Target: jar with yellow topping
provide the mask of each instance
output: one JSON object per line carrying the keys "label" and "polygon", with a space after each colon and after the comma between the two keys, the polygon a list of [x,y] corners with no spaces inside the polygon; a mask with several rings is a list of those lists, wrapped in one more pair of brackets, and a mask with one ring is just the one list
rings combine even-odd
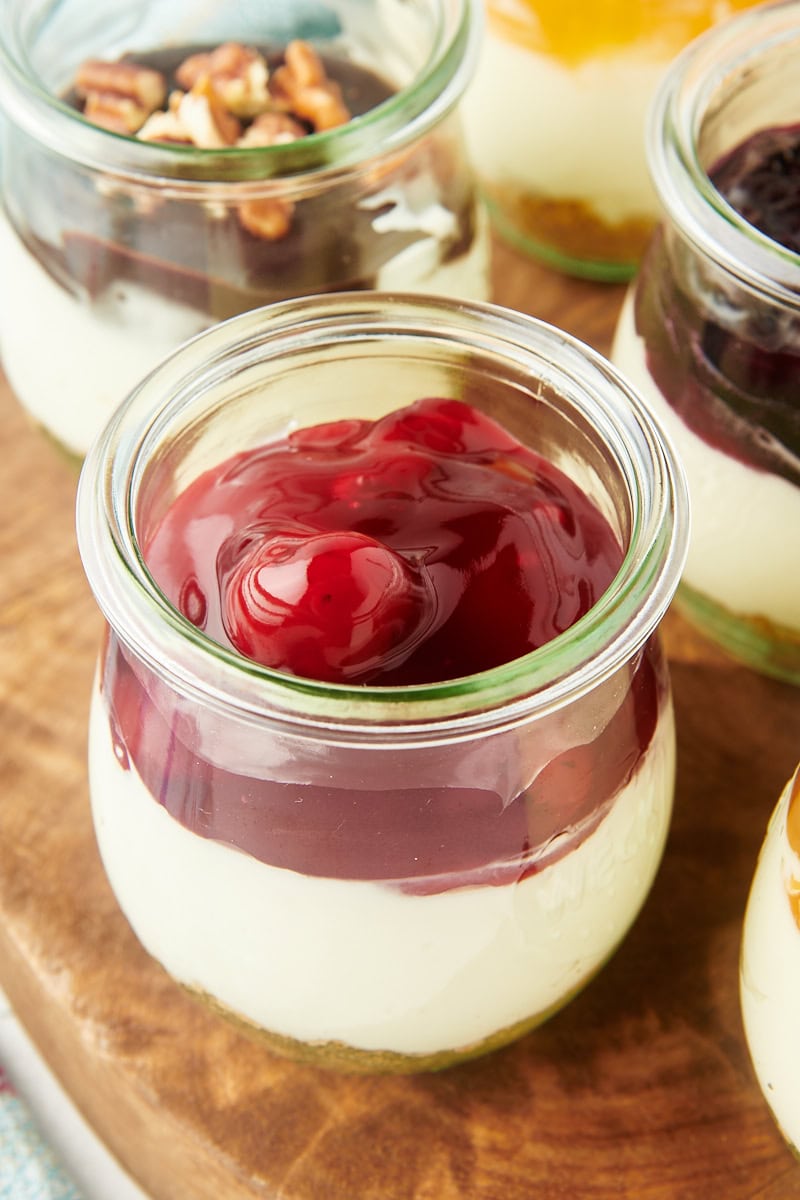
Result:
{"label": "jar with yellow topping", "polygon": [[753,879],[745,917],[741,963],[741,1001],[743,1021],[753,1066],[761,1089],[784,1136],[800,1153],[800,1023],[798,1019],[798,997],[800,993],[800,766],[783,792],[769,824]]}
{"label": "jar with yellow topping", "polygon": [[648,176],[644,150],[645,111],[667,65],[684,46],[707,27],[738,10],[753,6],[753,0],[614,0],[589,0],[569,7],[556,0],[485,0],[488,17],[478,71],[464,99],[468,145],[501,234],[533,255],[570,274],[608,280],[628,278],[635,269],[657,216],[657,203]]}

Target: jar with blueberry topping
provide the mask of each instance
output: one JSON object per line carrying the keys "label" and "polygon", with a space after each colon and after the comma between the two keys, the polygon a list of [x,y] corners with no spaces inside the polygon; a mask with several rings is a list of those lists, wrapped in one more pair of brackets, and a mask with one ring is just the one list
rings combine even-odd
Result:
{"label": "jar with blueberry topping", "polygon": [[82,456],[118,401],[166,352],[216,321],[280,298],[342,289],[399,288],[482,300],[488,295],[488,240],[463,146],[457,102],[473,69],[480,29],[479,0],[386,0],[272,0],[193,4],[183,0],[130,0],[101,7],[83,0],[6,0],[0,8],[0,78],[2,201],[0,217],[0,355],[12,388],[33,419],[74,455]]}
{"label": "jar with blueberry topping", "polygon": [[92,705],[89,758],[93,815],[103,862],[124,913],[147,950],[184,986],[281,1052],[349,1070],[409,1071],[441,1067],[515,1039],[569,1000],[601,967],[636,918],[658,868],[670,819],[676,758],[670,684],[658,630],[683,566],[687,526],[683,478],[665,439],[630,388],[602,358],[563,333],[506,310],[410,296],[354,293],[290,301],[238,317],[202,334],[165,361],[123,404],[84,462],[78,497],[79,543],[87,575],[108,624]]}
{"label": "jar with blueberry topping", "polygon": [[672,436],[687,471],[692,501],[692,536],[678,602],[698,627],[743,662],[782,679],[800,683],[800,156],[800,2],[791,0],[746,13],[701,37],[676,61],[657,97],[649,120],[648,153],[664,216],[621,313],[612,355]]}

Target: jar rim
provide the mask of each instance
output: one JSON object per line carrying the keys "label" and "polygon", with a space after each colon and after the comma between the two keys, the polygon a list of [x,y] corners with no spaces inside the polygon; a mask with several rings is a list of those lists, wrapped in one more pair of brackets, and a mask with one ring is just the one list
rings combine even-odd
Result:
{"label": "jar rim", "polygon": [[[483,17],[482,0],[452,0],[456,18],[448,20],[444,0],[437,0],[437,23],[428,57],[412,81],[376,106],[336,128],[313,133],[293,142],[270,146],[212,149],[139,140],[92,124],[80,112],[43,86],[31,63],[20,24],[23,12],[30,18],[28,0],[18,0],[15,10],[9,0],[7,12],[0,17],[0,106],[16,126],[53,151],[105,175],[158,186],[169,180],[172,189],[190,194],[212,185],[310,179],[322,180],[402,149],[435,127],[455,107],[474,70],[479,49]],[[59,0],[47,0],[47,10],[39,16],[39,24]]]}
{"label": "jar rim", "polygon": [[693,245],[745,284],[793,308],[800,304],[800,255],[767,236],[744,218],[714,186],[698,155],[698,140],[705,117],[714,110],[725,85],[747,77],[761,57],[784,44],[795,42],[800,56],[800,0],[778,0],[730,18],[700,35],[676,57],[660,84],[649,108],[647,126],[647,152],[650,171],[658,197],[670,220]]}
{"label": "jar rim", "polygon": [[[422,738],[432,727],[473,733],[530,719],[530,713],[556,710],[603,682],[634,657],[659,624],[677,586],[688,544],[688,495],[683,471],[668,439],[626,379],[598,353],[575,338],[538,319],[487,303],[454,303],[442,297],[358,292],[292,299],[236,316],[199,334],[163,361],[123,402],[95,441],[85,461],[78,486],[77,517],[79,549],[96,601],[120,640],[179,690],[254,714],[341,730],[388,728]],[[201,381],[210,393],[236,362],[240,366],[357,337],[378,341],[403,337],[499,352],[510,364],[531,372],[532,383],[549,385],[602,438],[627,486],[631,503],[631,537],[615,580],[592,608],[567,631],[529,654],[487,671],[449,681],[403,687],[333,684],[293,676],[255,663],[213,641],[183,617],[158,588],[148,571],[135,534],[136,493],[144,472],[148,447],[196,396]],[[177,638],[181,647],[180,665],[170,653],[169,642]]]}

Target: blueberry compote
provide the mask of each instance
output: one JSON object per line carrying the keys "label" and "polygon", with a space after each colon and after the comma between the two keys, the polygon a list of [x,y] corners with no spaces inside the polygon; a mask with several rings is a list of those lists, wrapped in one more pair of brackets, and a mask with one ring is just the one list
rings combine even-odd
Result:
{"label": "blueberry compote", "polygon": [[[150,570],[171,603],[211,639],[279,672],[334,684],[407,687],[473,675],[517,659],[568,630],[595,604],[619,570],[623,552],[608,522],[575,483],[485,415],[460,400],[424,399],[377,420],[342,420],[293,432],[283,440],[241,452],[202,475],[174,500],[143,551]],[[114,642],[106,677],[117,760],[128,769],[132,764],[148,788],[175,818],[197,834],[238,846],[262,861],[311,875],[401,881],[405,889],[427,892],[474,882],[500,884],[524,877],[589,835],[636,768],[653,736],[665,684],[657,644],[652,640],[634,664],[620,704],[574,747],[552,756],[531,784],[509,798],[478,779],[455,779],[446,786],[394,786],[356,792],[332,778],[304,785],[243,776],[203,761],[185,719],[172,726],[150,701],[147,688]],[[553,840],[573,830],[570,846]]]}
{"label": "blueberry compote", "polygon": [[728,201],[747,221],[769,237],[795,253],[800,254],[800,124],[764,129],[747,139],[716,164],[710,175],[716,187]]}
{"label": "blueberry compote", "polygon": [[[636,328],[646,343],[648,368],[666,400],[696,434],[724,453],[752,467],[780,476],[800,486],[800,350],[775,315],[738,313],[718,295],[707,306],[683,290],[667,259],[663,232],[657,235],[642,269],[636,300]],[[800,125],[759,130],[718,161],[708,173],[712,183],[742,217],[774,242],[795,253],[800,253]]]}

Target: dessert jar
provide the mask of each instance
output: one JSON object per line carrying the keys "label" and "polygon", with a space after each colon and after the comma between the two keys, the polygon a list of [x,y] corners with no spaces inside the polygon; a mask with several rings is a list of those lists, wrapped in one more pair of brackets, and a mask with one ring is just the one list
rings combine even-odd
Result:
{"label": "dessert jar", "polygon": [[[797,114],[800,110],[800,3],[770,5],[740,16],[699,38],[675,63],[657,97],[650,116],[648,154],[665,215],[621,312],[611,355],[671,434],[687,472],[692,502],[692,539],[678,600],[690,619],[732,654],[753,667],[795,683],[800,677],[800,254],[746,219],[712,180],[724,181],[744,150],[750,156],[775,130],[798,143]],[[792,192],[791,155],[781,152],[767,163],[766,202],[759,218],[774,232],[780,224],[785,190]],[[755,185],[747,179],[735,198]]]}
{"label": "dessert jar", "polygon": [[800,1106],[798,1102],[797,1066],[800,1059],[800,1036],[797,1019],[797,998],[800,987],[800,769],[787,784],[770,820],[753,878],[744,920],[740,976],[740,996],[744,1029],[756,1077],[778,1125],[796,1152],[800,1154]]}
{"label": "dessert jar", "polygon": [[[637,915],[658,868],[670,819],[675,751],[670,685],[657,629],[677,582],[687,540],[684,480],[666,443],[633,392],[603,359],[570,337],[529,318],[487,305],[452,305],[444,299],[362,293],[290,301],[234,318],[179,349],[127,399],[86,458],[78,490],[78,535],[87,576],[108,624],[90,715],[91,803],[102,860],[121,907],[145,947],[180,983],[284,1052],[348,1070],[409,1071],[441,1067],[505,1043],[540,1022],[577,992],[611,954]],[[578,483],[619,540],[620,567],[597,602],[573,625],[528,655],[470,675],[404,687],[315,682],[257,664],[212,640],[170,603],[147,569],[147,546],[176,495],[233,454],[317,424],[379,418],[425,396],[464,402],[497,421]]]}
{"label": "dessert jar", "polygon": [[[473,68],[482,15],[474,0],[390,0],[377,6],[366,0],[191,5],[177,0],[130,0],[98,11],[88,0],[6,0],[0,13],[0,107],[4,112],[0,158],[4,215],[0,219],[0,355],[10,383],[25,408],[57,441],[80,458],[118,401],[163,355],[210,324],[267,302],[302,294],[380,287],[485,299],[488,293],[488,233],[480,215],[455,105]],[[139,84],[117,78],[121,55],[153,68],[232,43],[262,50],[272,68],[275,51],[299,39],[318,53],[355,115],[347,122],[267,145],[250,143],[250,130],[231,144],[230,119],[201,79],[189,94],[195,105],[190,126],[145,138],[144,130],[128,135],[95,124],[73,103],[77,78],[83,79],[89,95],[126,113]],[[86,62],[115,62],[109,82],[106,67],[85,81]],[[242,87],[253,82],[242,67]]]}
{"label": "dessert jar", "polygon": [[610,281],[631,278],[658,217],[658,204],[647,170],[644,146],[644,113],[670,61],[684,46],[712,22],[755,1],[653,0],[646,4],[633,4],[628,0],[596,0],[567,6],[548,0],[486,0],[487,28],[477,72],[464,100],[468,146],[499,232],[514,244],[552,266],[574,275]]}

